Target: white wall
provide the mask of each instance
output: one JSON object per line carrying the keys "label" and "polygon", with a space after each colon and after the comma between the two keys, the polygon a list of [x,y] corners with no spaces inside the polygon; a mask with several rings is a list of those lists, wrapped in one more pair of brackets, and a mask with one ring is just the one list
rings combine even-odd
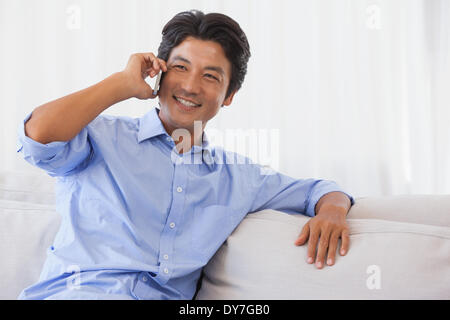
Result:
{"label": "white wall", "polygon": [[[274,134],[276,145],[269,143],[274,151],[270,159],[279,171],[298,178],[312,177],[334,180],[355,196],[421,193],[450,193],[450,62],[450,2],[443,0],[420,0],[264,1],[260,0],[188,1],[122,1],[0,0],[0,169],[8,171],[36,171],[15,152],[17,126],[29,112],[41,104],[87,87],[124,68],[130,55],[135,52],[157,52],[164,24],[178,12],[195,8],[206,12],[221,12],[229,15],[239,23],[248,36],[252,53],[245,82],[230,107],[224,109],[207,125],[207,132],[224,134],[234,129],[253,130],[266,129]],[[144,101],[131,98],[108,109],[104,113],[139,117],[158,103],[153,100]],[[232,141],[216,139],[217,144],[231,145]]]}

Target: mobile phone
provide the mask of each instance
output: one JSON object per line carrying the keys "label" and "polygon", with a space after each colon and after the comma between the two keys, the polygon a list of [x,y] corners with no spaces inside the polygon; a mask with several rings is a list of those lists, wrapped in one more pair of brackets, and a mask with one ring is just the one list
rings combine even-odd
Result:
{"label": "mobile phone", "polygon": [[162,73],[162,70],[160,70],[156,79],[155,85],[153,91],[153,95],[156,95],[159,90],[159,86]]}

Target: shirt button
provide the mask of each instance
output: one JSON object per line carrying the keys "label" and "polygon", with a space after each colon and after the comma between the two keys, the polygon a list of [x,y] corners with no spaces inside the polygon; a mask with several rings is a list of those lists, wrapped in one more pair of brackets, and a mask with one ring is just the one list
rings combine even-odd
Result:
{"label": "shirt button", "polygon": [[163,270],[165,274],[168,274],[169,272],[170,271],[166,268],[163,269],[165,270]]}
{"label": "shirt button", "polygon": [[171,222],[169,226],[171,227],[169,228],[174,228],[175,227],[175,223],[173,222],[172,223]]}
{"label": "shirt button", "polygon": [[183,189],[181,188],[183,187],[177,187],[176,191],[177,189],[177,192],[181,193],[179,192],[182,192]]}
{"label": "shirt button", "polygon": [[143,276],[142,279],[143,282],[146,282],[148,280],[146,276]]}
{"label": "shirt button", "polygon": [[166,254],[162,257],[166,260],[168,260],[169,256]]}

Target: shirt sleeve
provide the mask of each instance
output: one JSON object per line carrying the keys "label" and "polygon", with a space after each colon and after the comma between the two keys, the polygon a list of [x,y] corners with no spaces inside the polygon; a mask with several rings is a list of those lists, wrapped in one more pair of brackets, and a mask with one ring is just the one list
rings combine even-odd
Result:
{"label": "shirt sleeve", "polygon": [[315,207],[320,198],[328,193],[337,191],[345,193],[349,198],[353,206],[354,200],[352,196],[342,190],[336,182],[330,180],[312,179],[296,179],[270,169],[268,169],[257,164],[251,165],[249,182],[251,191],[254,196],[254,200],[250,212],[260,211],[266,209],[272,209],[294,214],[297,213],[303,214],[311,217],[315,216]]}
{"label": "shirt sleeve", "polygon": [[31,164],[45,170],[51,176],[66,176],[77,172],[86,167],[93,150],[89,138],[87,128],[83,128],[74,138],[68,141],[56,141],[45,144],[42,144],[32,139],[25,134],[25,124],[31,116],[31,112],[19,126],[18,131],[17,145],[16,152],[22,152],[25,160]]}

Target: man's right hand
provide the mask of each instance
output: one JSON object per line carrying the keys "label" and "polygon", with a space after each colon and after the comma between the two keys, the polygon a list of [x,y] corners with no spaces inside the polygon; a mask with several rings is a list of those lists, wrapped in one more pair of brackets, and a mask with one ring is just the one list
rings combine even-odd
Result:
{"label": "man's right hand", "polygon": [[160,70],[167,73],[167,67],[165,61],[156,57],[153,53],[135,53],[130,56],[127,66],[122,72],[127,82],[127,86],[130,91],[130,95],[139,99],[154,99],[157,95],[153,95],[153,89],[145,80],[147,76],[153,77],[157,76]]}

